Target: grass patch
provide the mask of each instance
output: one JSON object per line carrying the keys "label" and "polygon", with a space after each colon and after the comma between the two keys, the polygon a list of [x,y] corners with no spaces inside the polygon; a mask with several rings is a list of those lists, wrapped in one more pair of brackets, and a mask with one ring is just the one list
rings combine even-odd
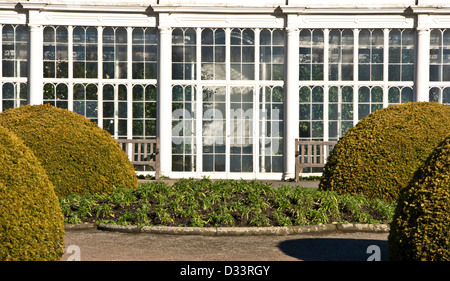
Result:
{"label": "grass patch", "polygon": [[160,181],[140,183],[137,189],[117,188],[107,195],[86,195],[82,196],[74,194],[61,198],[60,201],[66,223],[81,223],[90,222],[129,225],[197,226],[203,227],[212,226],[216,227],[223,226],[286,226],[352,222],[353,223],[386,223],[392,220],[395,207],[395,203],[384,202],[380,200],[369,200],[363,196],[340,195],[333,191],[323,191],[316,189],[285,185],[274,188],[269,184],[257,181],[229,180],[212,181],[205,178],[200,180],[184,179],[178,180],[172,185]]}

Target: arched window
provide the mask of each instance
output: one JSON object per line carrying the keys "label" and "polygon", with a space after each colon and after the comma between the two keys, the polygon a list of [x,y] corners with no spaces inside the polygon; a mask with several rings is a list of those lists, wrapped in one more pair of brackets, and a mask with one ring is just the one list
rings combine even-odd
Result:
{"label": "arched window", "polygon": [[180,85],[175,85],[172,89],[172,171],[196,171],[196,155],[195,122],[196,118],[195,114],[196,88],[191,85],[182,86]]}
{"label": "arched window", "polygon": [[263,29],[260,33],[260,80],[284,80],[284,32],[279,29],[269,30],[271,29]]}
{"label": "arched window", "polygon": [[98,78],[98,33],[97,28],[93,27],[75,27],[73,31],[73,78]]}
{"label": "arched window", "polygon": [[413,81],[414,75],[414,42],[415,34],[413,29],[392,29],[389,34],[389,81]]}
{"label": "arched window", "polygon": [[254,80],[255,75],[254,70],[255,72],[255,35],[253,29],[231,29],[231,45],[230,49],[231,55],[231,71],[230,75],[232,80]]}
{"label": "arched window", "polygon": [[46,26],[43,31],[43,62],[44,66],[43,73],[45,78],[68,78],[68,33],[67,28],[63,26],[56,27],[50,26]]}
{"label": "arched window", "polygon": [[179,80],[196,80],[196,65],[197,61],[196,50],[196,33],[195,29],[185,29],[177,28],[172,31],[172,79]]}
{"label": "arched window", "polygon": [[132,35],[132,79],[157,79],[157,51],[158,37],[157,28],[152,28],[134,28]]}
{"label": "arched window", "polygon": [[320,140],[323,138],[324,128],[323,120],[324,96],[323,88],[319,86],[310,87],[308,86],[301,86],[299,93],[299,113],[300,117],[299,130],[299,138],[306,140]]}
{"label": "arched window", "polygon": [[329,35],[329,80],[336,81],[346,81],[353,80],[353,62],[354,57],[353,52],[354,44],[353,40],[354,36],[353,34],[353,30],[347,29],[340,30],[336,29],[331,29]]}
{"label": "arched window", "polygon": [[2,29],[2,77],[27,77],[28,73],[28,46],[29,36],[28,27],[24,25],[4,25]]}
{"label": "arched window", "polygon": [[97,85],[93,84],[83,84],[77,83],[79,84],[74,84],[73,89],[73,111],[79,114],[84,116],[89,119],[93,122],[98,122],[98,90]]}
{"label": "arched window", "polygon": [[127,78],[127,30],[122,27],[115,28],[107,27],[103,29],[103,78],[108,79],[123,79]]}
{"label": "arched window", "polygon": [[384,46],[384,34],[382,30],[378,29],[373,30],[363,29],[359,33],[358,68],[358,80],[363,81],[379,81],[383,80],[383,62],[384,56],[383,52]]}
{"label": "arched window", "polygon": [[323,31],[319,29],[317,30],[312,30],[304,29],[300,31],[300,32],[299,69],[299,80],[323,80],[324,54],[324,38]]}
{"label": "arched window", "polygon": [[68,88],[66,84],[62,83],[57,84],[51,83],[47,83],[44,85],[43,100],[44,104],[50,104],[56,107],[67,109],[68,109]]}
{"label": "arched window", "polygon": [[225,29],[203,29],[201,36],[202,47],[201,45],[201,59],[202,63],[201,68],[201,80],[226,80],[226,68],[225,64],[226,60],[225,33]]}

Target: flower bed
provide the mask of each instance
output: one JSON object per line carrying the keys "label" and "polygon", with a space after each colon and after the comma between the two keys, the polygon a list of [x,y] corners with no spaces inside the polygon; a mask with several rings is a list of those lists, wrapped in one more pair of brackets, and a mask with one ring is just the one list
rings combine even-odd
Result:
{"label": "flower bed", "polygon": [[181,179],[170,185],[160,181],[140,183],[138,189],[116,188],[110,194],[96,195],[79,195],[73,194],[60,199],[61,206],[64,214],[66,223],[82,223],[89,222],[128,225],[194,226],[200,227],[215,226],[234,226],[238,227],[247,226],[283,226],[354,222],[359,223],[385,223],[391,221],[395,207],[395,203],[389,203],[378,200],[369,200],[361,195],[340,195],[332,191],[323,191],[312,188],[285,186],[273,187],[269,184],[256,181],[248,181],[224,180],[212,182],[208,179],[195,180],[189,179]]}

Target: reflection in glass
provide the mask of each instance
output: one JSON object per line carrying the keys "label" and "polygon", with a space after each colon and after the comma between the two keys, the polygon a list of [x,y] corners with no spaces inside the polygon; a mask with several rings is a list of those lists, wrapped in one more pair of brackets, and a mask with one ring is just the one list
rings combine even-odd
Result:
{"label": "reflection in glass", "polygon": [[195,29],[187,29],[175,28],[172,33],[172,79],[179,80],[191,80],[196,79],[196,63],[197,59],[196,54],[196,33]]}
{"label": "reflection in glass", "polygon": [[204,29],[202,32],[202,45],[201,49],[202,57],[201,56],[202,62],[202,80],[226,80],[225,71],[225,31],[222,29]]}
{"label": "reflection in glass", "polygon": [[344,81],[353,80],[353,31],[349,29],[340,30],[334,29],[330,30],[329,37],[329,79],[331,80]]}

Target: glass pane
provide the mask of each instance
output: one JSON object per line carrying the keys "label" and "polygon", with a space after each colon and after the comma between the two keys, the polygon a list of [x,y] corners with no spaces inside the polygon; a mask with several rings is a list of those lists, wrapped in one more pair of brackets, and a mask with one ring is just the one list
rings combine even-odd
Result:
{"label": "glass pane", "polygon": [[312,91],[312,102],[323,102],[323,88],[321,87],[314,87]]}
{"label": "glass pane", "polygon": [[391,103],[400,103],[400,91],[397,87],[393,87],[389,89],[388,98],[388,102]]}
{"label": "glass pane", "polygon": [[66,84],[58,84],[56,88],[56,99],[63,100],[67,100],[68,98],[68,88]]}
{"label": "glass pane", "polygon": [[412,88],[406,87],[402,89],[401,94],[401,101],[402,103],[413,102],[413,92]]}
{"label": "glass pane", "polygon": [[358,99],[359,97],[359,102],[370,102],[370,89],[367,87],[361,87],[359,90],[359,94]]}
{"label": "glass pane", "polygon": [[450,88],[446,87],[448,88],[444,88],[442,99],[442,103],[445,104],[449,104],[450,102]]}
{"label": "glass pane", "polygon": [[271,43],[272,35],[269,29],[263,29],[260,33],[260,44],[263,45],[268,45],[270,46],[272,42]]}
{"label": "glass pane", "polygon": [[441,92],[440,88],[434,87],[435,88],[431,88],[429,94],[429,101],[432,102],[439,102],[440,97],[441,93],[439,92]]}
{"label": "glass pane", "polygon": [[52,44],[55,40],[55,35],[54,28],[52,27],[45,27],[43,31],[43,38],[44,42],[52,42]]}
{"label": "glass pane", "polygon": [[114,29],[111,27],[105,27],[103,31],[103,43],[114,43],[115,39],[114,33]]}
{"label": "glass pane", "polygon": [[213,30],[209,29],[204,29],[202,32],[202,44],[206,44],[211,45],[214,43]]}
{"label": "glass pane", "polygon": [[284,34],[283,30],[279,29],[277,29],[273,31],[273,36],[272,43],[273,45],[282,46],[284,45]]}
{"label": "glass pane", "polygon": [[371,93],[372,91],[372,97],[371,95],[372,101],[372,102],[381,103],[383,102],[383,91],[381,87],[373,87]]}
{"label": "glass pane", "polygon": [[250,29],[245,29],[242,33],[242,44],[245,45],[254,45],[254,31]]}
{"label": "glass pane", "polygon": [[116,43],[126,43],[127,41],[127,30],[125,28],[121,27],[119,28],[117,28],[115,32],[115,37]]}

